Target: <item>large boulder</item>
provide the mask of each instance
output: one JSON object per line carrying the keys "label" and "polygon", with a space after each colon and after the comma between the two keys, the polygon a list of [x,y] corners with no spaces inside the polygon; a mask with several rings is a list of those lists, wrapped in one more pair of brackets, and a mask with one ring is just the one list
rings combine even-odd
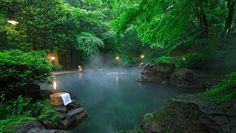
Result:
{"label": "large boulder", "polygon": [[209,88],[215,85],[220,82],[223,78],[222,76],[204,72],[205,71],[186,69],[188,68],[182,68],[176,69],[175,64],[171,63],[155,63],[157,64],[149,63],[142,63],[139,65],[140,73],[137,78],[137,81],[142,82],[148,82],[167,83],[178,87],[189,88]]}
{"label": "large boulder", "polygon": [[73,133],[70,131],[66,130],[52,129],[42,129],[44,130],[31,129],[31,130],[26,133]]}
{"label": "large boulder", "polygon": [[87,115],[87,113],[86,111],[81,105],[74,102],[73,102],[65,106],[55,106],[54,109],[57,113],[57,118],[58,116],[59,122],[57,123],[52,123],[46,120],[42,122],[46,128],[53,129],[69,129],[73,128],[79,124]]}
{"label": "large boulder", "polygon": [[187,100],[176,99],[172,99],[163,109],[156,112],[145,115],[145,116],[141,124],[141,129],[146,133],[161,133],[165,132],[172,133],[236,133],[236,104],[235,100],[221,104],[217,104]]}
{"label": "large boulder", "polygon": [[61,127],[59,128],[68,129],[75,126],[76,125],[80,122],[81,122],[81,120],[85,118],[87,115],[86,110],[85,112],[84,108],[75,108],[77,109],[73,109],[68,112],[63,116],[65,117],[62,117],[60,121],[61,125]]}
{"label": "large boulder", "polygon": [[152,82],[167,83],[169,80],[170,75],[175,71],[175,64],[171,63],[159,63],[155,64],[147,63],[141,63],[139,66],[140,71],[140,75],[138,76],[137,80],[141,82]]}
{"label": "large boulder", "polygon": [[40,130],[44,129],[43,125],[37,121],[28,121],[22,124],[17,126],[16,129],[16,133],[25,133],[31,130],[31,129]]}
{"label": "large boulder", "polygon": [[22,123],[23,124],[17,126],[16,129],[16,133],[70,133],[70,131],[61,130],[55,129],[45,129],[43,125],[37,121],[29,121]]}
{"label": "large boulder", "polygon": [[171,73],[170,80],[170,84],[180,87],[187,88],[201,88],[203,87],[200,83],[198,79],[199,79],[197,74],[192,70],[184,68],[183,68],[176,70],[172,75]]}

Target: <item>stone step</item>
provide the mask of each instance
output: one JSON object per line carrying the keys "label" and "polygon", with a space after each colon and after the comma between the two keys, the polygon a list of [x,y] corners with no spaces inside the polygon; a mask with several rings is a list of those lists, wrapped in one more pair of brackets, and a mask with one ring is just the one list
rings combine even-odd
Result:
{"label": "stone step", "polygon": [[66,113],[67,109],[65,106],[57,106],[59,107],[54,107],[54,110],[61,113]]}
{"label": "stone step", "polygon": [[70,111],[66,114],[66,118],[69,118],[79,114],[83,112],[84,112],[84,108],[76,108],[78,109],[74,109]]}

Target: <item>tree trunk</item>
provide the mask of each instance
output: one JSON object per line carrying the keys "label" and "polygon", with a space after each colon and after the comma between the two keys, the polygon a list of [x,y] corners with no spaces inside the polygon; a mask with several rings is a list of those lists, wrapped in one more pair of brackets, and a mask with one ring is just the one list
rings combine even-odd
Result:
{"label": "tree trunk", "polygon": [[196,13],[200,23],[200,28],[202,29],[200,29],[204,37],[208,38],[209,32],[209,26],[207,16],[204,12],[202,8],[197,8],[196,11]]}
{"label": "tree trunk", "polygon": [[207,37],[208,39],[209,29],[207,17],[205,13],[201,14],[203,15],[202,18],[203,16],[203,21],[204,29],[205,37]]}
{"label": "tree trunk", "polygon": [[66,52],[64,52],[64,57],[63,55],[64,59],[64,64],[65,64],[64,68],[67,68],[67,63],[66,56]]}
{"label": "tree trunk", "polygon": [[228,13],[225,23],[224,33],[224,37],[228,38],[230,34],[232,24],[233,20],[234,12],[235,4],[236,0],[228,0],[227,3]]}
{"label": "tree trunk", "polygon": [[44,46],[44,50],[48,49],[47,48],[47,40],[45,35],[47,34],[43,34],[43,38]]}
{"label": "tree trunk", "polygon": [[71,45],[70,47],[70,51],[71,63],[71,68],[73,68],[73,50]]}
{"label": "tree trunk", "polygon": [[66,45],[64,44],[64,45],[65,50],[63,50],[64,56],[63,55],[64,58],[64,62],[65,66],[63,67],[67,68],[67,62],[66,53],[67,55],[66,50]]}

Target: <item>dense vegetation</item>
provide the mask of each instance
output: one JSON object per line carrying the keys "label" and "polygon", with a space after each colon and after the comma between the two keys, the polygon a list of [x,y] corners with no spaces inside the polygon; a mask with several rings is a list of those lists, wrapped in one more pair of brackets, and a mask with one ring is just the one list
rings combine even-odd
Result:
{"label": "dense vegetation", "polygon": [[[176,56],[180,58],[187,56],[190,61],[182,62],[181,65],[200,67],[206,62],[211,62],[212,66],[203,66],[204,68],[209,67],[214,67],[232,69],[236,63],[229,59],[235,51],[234,40],[234,32],[235,28],[234,23],[235,17],[234,13],[235,1],[233,0],[213,1],[215,2],[198,0],[192,1],[183,0],[185,1],[137,0],[132,1],[124,0],[114,0],[110,1],[102,0],[53,0],[45,2],[43,1],[25,1],[3,0],[0,5],[1,8],[0,13],[0,37],[1,43],[0,50],[19,49],[24,51],[37,50],[46,50],[46,52],[58,52],[61,64],[64,68],[68,67],[75,68],[76,66],[72,60],[79,60],[79,64],[86,60],[89,56],[98,52],[109,55],[111,57],[120,56],[121,58],[118,63],[137,63],[141,61],[151,61],[159,60],[158,57],[163,56]],[[14,25],[7,23],[7,20],[16,20],[20,24]],[[145,60],[139,60],[141,54],[145,54]],[[201,60],[202,63],[194,64],[194,60]]]}
{"label": "dense vegetation", "polygon": [[179,97],[179,98],[187,100],[203,101],[209,102],[210,103],[221,104],[226,102],[230,102],[232,100],[236,97],[236,92],[235,88],[236,82],[236,74],[235,72],[231,72],[233,73],[228,74],[226,78],[218,84],[202,93],[195,95],[183,95]]}
{"label": "dense vegetation", "polygon": [[37,120],[43,123],[47,122],[52,124],[58,122],[57,112],[54,111],[51,105],[49,100],[45,100],[36,102],[31,102],[33,101],[29,98],[20,96],[17,98],[13,100],[6,99],[3,93],[0,97],[0,102],[1,100],[0,107],[0,116],[1,114],[0,121],[0,132],[4,132],[8,133],[11,132],[11,133],[16,131],[16,126],[21,124],[27,121],[32,121]]}
{"label": "dense vegetation", "polygon": [[[0,131],[13,132],[5,130],[15,130],[15,128],[8,128],[29,120],[36,120],[43,121],[47,118],[51,123],[56,121],[54,117],[55,113],[52,109],[48,101],[37,101],[24,96],[23,91],[31,89],[29,85],[46,79],[51,73],[52,67],[45,55],[51,52],[58,53],[60,65],[55,64],[53,69],[77,68],[79,64],[86,64],[91,56],[99,53],[112,60],[111,63],[124,65],[137,64],[141,62],[168,63],[175,63],[178,68],[184,68],[226,73],[236,71],[236,60],[234,59],[236,50],[235,41],[235,8],[236,0],[220,0],[218,1],[202,0],[94,0],[2,0],[0,2],[0,81],[1,85],[0,90]],[[229,77],[216,86],[197,96],[184,96],[187,98],[201,100],[216,103],[223,103],[235,98],[236,94],[233,88],[235,85],[235,73],[231,73]],[[18,23],[9,23],[9,20],[13,20]],[[120,59],[114,60],[117,55]]]}
{"label": "dense vegetation", "polygon": [[0,91],[3,91],[7,93],[14,93],[19,92],[20,89],[26,89],[27,85],[36,81],[40,81],[45,80],[46,77],[50,75],[51,70],[51,66],[47,60],[45,59],[46,55],[45,53],[41,52],[24,52],[17,50],[9,50],[11,51],[1,52],[0,55],[0,70],[1,68],[0,75],[1,88]]}
{"label": "dense vegetation", "polygon": [[35,101],[38,99],[33,99],[25,96],[25,91],[30,91],[29,85],[44,80],[50,75],[51,71],[51,66],[46,58],[46,53],[37,51],[29,52],[23,52],[19,50],[8,50],[10,51],[1,52],[0,55],[0,70],[1,68],[0,75],[1,73],[0,80],[1,85],[0,90],[0,132],[13,132],[17,129],[15,126],[20,124],[26,121],[34,120],[38,120],[42,122],[49,121],[50,123],[57,122],[56,112],[52,108],[49,100]]}

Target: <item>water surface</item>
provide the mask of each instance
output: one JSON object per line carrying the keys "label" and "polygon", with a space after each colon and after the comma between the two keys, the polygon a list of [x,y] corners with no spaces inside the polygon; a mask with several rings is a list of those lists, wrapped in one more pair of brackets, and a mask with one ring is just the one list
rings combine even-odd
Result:
{"label": "water surface", "polygon": [[[71,93],[72,99],[81,104],[85,107],[88,113],[88,117],[76,128],[72,132],[89,133],[111,133],[120,130],[128,130],[133,129],[139,126],[140,121],[144,114],[158,110],[168,102],[168,100],[178,95],[186,93],[195,93],[199,90],[187,89],[183,89],[167,85],[163,85],[154,83],[147,83],[143,84],[136,82],[135,78],[138,74],[137,69],[123,69],[95,69],[88,70],[82,73],[75,72],[69,74],[57,75],[54,81],[53,86],[56,91],[65,91]],[[119,72],[126,73],[125,75],[121,75],[111,74],[111,72]]]}

